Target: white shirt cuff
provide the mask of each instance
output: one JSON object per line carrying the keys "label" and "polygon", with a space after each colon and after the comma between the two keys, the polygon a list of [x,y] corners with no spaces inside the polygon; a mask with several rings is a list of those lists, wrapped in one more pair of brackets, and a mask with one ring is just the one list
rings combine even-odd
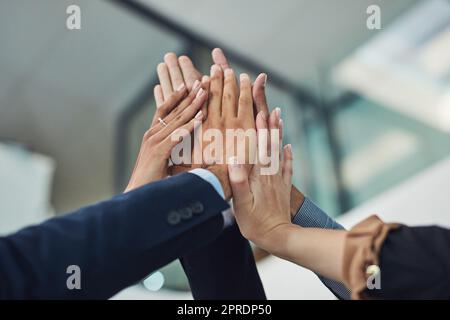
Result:
{"label": "white shirt cuff", "polygon": [[[225,198],[223,189],[219,180],[213,173],[208,170],[200,168],[197,168],[192,170],[191,169],[190,173],[194,174],[201,178],[212,185],[216,192],[220,194],[222,198]],[[231,204],[230,208],[222,212],[223,217],[224,221],[224,228],[226,228],[234,224],[234,216]]]}

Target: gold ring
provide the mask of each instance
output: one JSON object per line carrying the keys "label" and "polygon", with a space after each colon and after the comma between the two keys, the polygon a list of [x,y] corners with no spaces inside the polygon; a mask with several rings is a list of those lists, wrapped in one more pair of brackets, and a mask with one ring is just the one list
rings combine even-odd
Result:
{"label": "gold ring", "polygon": [[159,117],[158,119],[159,123],[160,123],[166,127],[167,125],[167,124],[163,119]]}

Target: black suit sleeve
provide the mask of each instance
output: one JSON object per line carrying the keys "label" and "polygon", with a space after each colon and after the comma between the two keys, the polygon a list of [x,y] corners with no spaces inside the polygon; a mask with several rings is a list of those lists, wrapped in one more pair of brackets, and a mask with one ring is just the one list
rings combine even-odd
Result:
{"label": "black suit sleeve", "polygon": [[[150,184],[128,193],[117,196],[111,199],[82,209],[62,217],[51,219],[39,225],[26,228],[12,235],[0,238],[0,298],[7,299],[51,298],[62,299],[70,298],[101,299],[108,298],[124,288],[137,282],[153,271],[169,262],[198,248],[213,240],[222,232],[223,220],[221,212],[229,206],[215,191],[211,185],[193,174],[187,173]],[[81,271],[81,290],[68,290],[66,283],[69,276],[67,269],[69,265],[78,265]]]}
{"label": "black suit sleeve", "polygon": [[189,281],[194,299],[243,299],[262,300],[266,298],[264,291],[256,266],[252,251],[249,243],[241,234],[236,224],[225,230],[217,239],[203,247],[183,257],[181,261]]}
{"label": "black suit sleeve", "polygon": [[408,227],[404,226],[389,233],[380,251],[381,289],[365,290],[366,295],[374,298],[389,299],[450,299],[450,279],[449,275],[450,265],[450,230],[435,226],[423,227]]}

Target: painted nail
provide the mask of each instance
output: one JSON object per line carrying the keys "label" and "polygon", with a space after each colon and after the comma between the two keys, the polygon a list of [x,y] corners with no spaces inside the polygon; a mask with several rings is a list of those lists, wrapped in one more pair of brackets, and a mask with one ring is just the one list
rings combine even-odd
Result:
{"label": "painted nail", "polygon": [[199,96],[203,95],[204,91],[203,88],[200,88],[200,89],[197,94],[196,97],[201,97]]}
{"label": "painted nail", "polygon": [[185,86],[186,85],[182,84],[177,88],[177,91],[182,92],[180,91],[184,90]]}
{"label": "painted nail", "polygon": [[202,119],[203,115],[203,113],[201,109],[195,116],[196,119]]}

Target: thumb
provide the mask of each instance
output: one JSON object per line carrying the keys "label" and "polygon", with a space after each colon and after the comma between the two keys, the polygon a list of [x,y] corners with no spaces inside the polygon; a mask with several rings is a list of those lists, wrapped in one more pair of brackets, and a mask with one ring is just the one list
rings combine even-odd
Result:
{"label": "thumb", "polygon": [[233,204],[236,211],[244,207],[251,206],[253,205],[253,196],[251,192],[248,176],[247,172],[244,165],[238,163],[236,157],[229,158],[228,167],[229,179],[233,195]]}

